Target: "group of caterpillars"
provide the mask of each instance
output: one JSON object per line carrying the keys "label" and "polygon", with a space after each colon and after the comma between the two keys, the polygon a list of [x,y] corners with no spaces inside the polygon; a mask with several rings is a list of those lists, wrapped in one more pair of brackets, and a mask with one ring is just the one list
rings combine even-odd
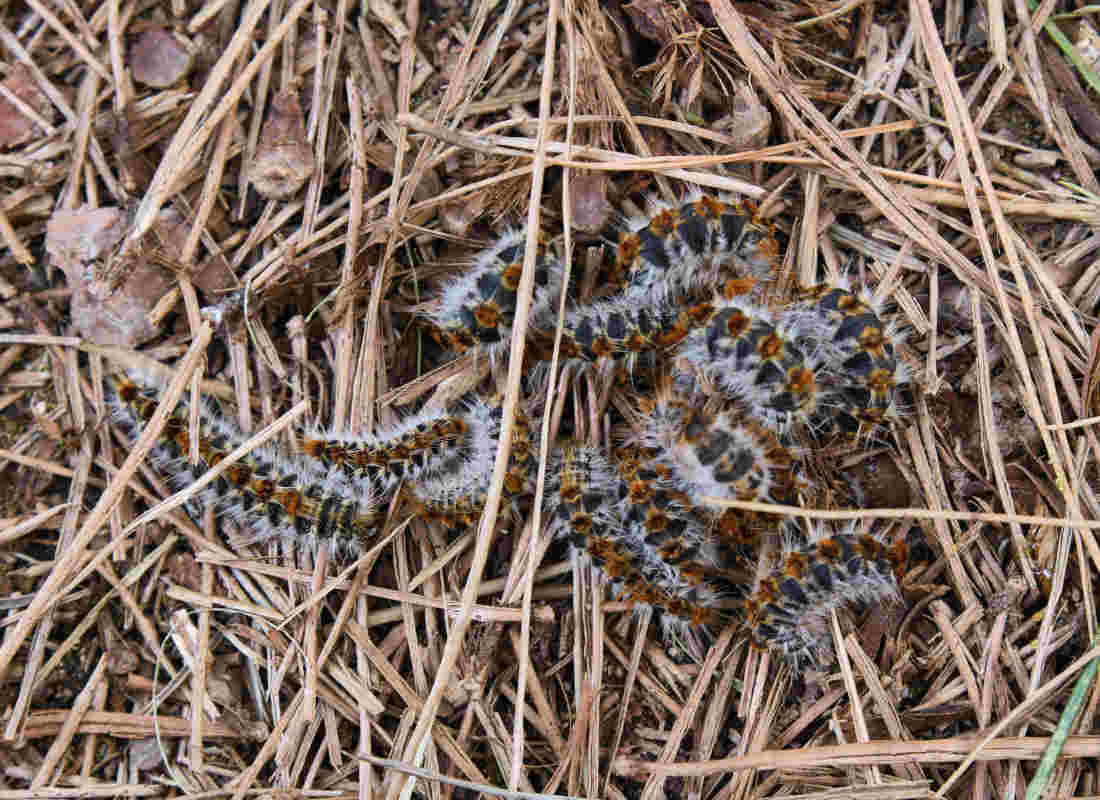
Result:
{"label": "group of caterpillars", "polygon": [[[551,448],[542,512],[549,536],[562,537],[606,574],[618,596],[690,625],[719,625],[734,617],[746,621],[754,644],[774,649],[797,669],[826,659],[828,611],[852,600],[864,602],[895,595],[905,550],[850,531],[800,536],[766,516],[714,509],[706,499],[795,503],[804,486],[794,434],[866,436],[897,413],[897,392],[906,377],[894,351],[898,336],[870,295],[839,284],[798,289],[784,303],[763,302],[779,252],[774,232],[751,205],[698,194],[630,225],[620,234],[601,300],[568,303],[561,335],[563,358],[585,365],[612,365],[628,375],[645,363],[652,391],[640,397],[631,431],[611,453],[593,444],[563,441]],[[475,525],[485,503],[502,422],[499,399],[472,398],[456,409],[423,411],[389,430],[366,433],[303,433],[293,454],[272,445],[258,446],[192,499],[192,514],[209,505],[241,521],[259,540],[279,535],[306,546],[355,551],[376,536],[387,505],[398,490],[420,514],[459,529]],[[469,270],[445,286],[428,317],[439,340],[454,350],[499,355],[510,340],[522,271],[525,235],[514,231],[483,251]],[[199,463],[190,463],[188,408],[175,408],[151,457],[178,490],[218,463],[245,438],[212,404],[199,408]],[[565,270],[550,244],[539,241],[530,322],[531,358],[542,358],[554,334]],[[512,508],[526,507],[534,494],[538,455],[530,421],[521,414],[515,423],[504,493]],[[109,384],[114,418],[135,438],[156,409],[158,387],[131,376]],[[757,579],[754,560],[760,535],[767,530],[786,532],[782,563]]]}

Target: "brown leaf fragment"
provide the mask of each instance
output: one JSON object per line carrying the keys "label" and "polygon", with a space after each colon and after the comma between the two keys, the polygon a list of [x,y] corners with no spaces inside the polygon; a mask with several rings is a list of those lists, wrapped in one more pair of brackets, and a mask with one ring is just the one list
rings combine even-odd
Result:
{"label": "brown leaf fragment", "polygon": [[175,583],[198,592],[201,588],[201,567],[192,554],[176,554],[166,559],[166,575]]}
{"label": "brown leaf fragment", "polygon": [[482,191],[461,198],[455,201],[444,204],[440,209],[439,216],[443,229],[456,236],[467,236],[476,220],[485,212],[488,197],[486,192]]}
{"label": "brown leaf fragment", "polygon": [[307,138],[304,116],[295,90],[289,90],[274,96],[270,113],[262,129],[256,152],[248,171],[249,179],[259,193],[270,199],[285,199],[295,194],[312,175],[315,167],[313,150]]}
{"label": "brown leaf fragment", "polygon": [[664,4],[655,0],[637,0],[623,7],[638,33],[645,38],[662,43],[667,41],[667,31],[663,24],[663,18],[660,12]]}
{"label": "brown leaf fragment", "polygon": [[102,615],[99,620],[99,626],[107,661],[108,672],[113,675],[125,675],[136,670],[140,662],[140,657],[138,653],[125,639],[120,633],[109,615]]}
{"label": "brown leaf fragment", "polygon": [[729,114],[715,121],[714,125],[716,129],[737,140],[736,144],[730,146],[735,150],[749,150],[758,149],[766,145],[770,135],[772,123],[772,115],[749,85],[743,81],[736,81],[735,92],[730,107]]}
{"label": "brown leaf fragment", "polygon": [[1069,67],[1063,55],[1051,45],[1043,43],[1039,48],[1044,70],[1050,77],[1050,82],[1061,98],[1066,110],[1081,133],[1094,144],[1100,144],[1100,114],[1094,102],[1079,85],[1077,77]]}
{"label": "brown leaf fragment", "polygon": [[[2,85],[6,89],[51,124],[56,116],[53,106],[34,80],[31,70],[23,64],[17,64],[12,67]],[[0,148],[10,148],[24,144],[40,133],[39,126],[29,117],[6,97],[0,95]]]}
{"label": "brown leaf fragment", "polygon": [[101,130],[109,138],[111,152],[118,164],[120,180],[126,190],[134,194],[139,194],[148,186],[156,169],[145,153],[138,151],[134,145],[136,136],[130,120],[130,112],[125,110],[118,113],[108,109],[105,113],[105,120]]}
{"label": "brown leaf fragment", "polygon": [[571,215],[571,224],[575,229],[587,233],[596,233],[604,229],[607,225],[613,210],[608,198],[608,193],[610,182],[608,173],[600,171],[583,171],[574,175],[570,183]]}
{"label": "brown leaf fragment", "polygon": [[[72,325],[78,334],[97,344],[132,347],[152,338],[158,333],[147,314],[175,280],[161,268],[135,253],[123,257],[112,251],[122,239],[124,231],[123,215],[119,209],[82,207],[74,210],[57,210],[47,224],[46,248],[65,275],[72,293],[71,310]],[[175,212],[166,211],[161,214],[170,225]]]}
{"label": "brown leaf fragment", "polygon": [[166,28],[155,28],[143,32],[130,48],[129,61],[134,81],[156,88],[169,88],[184,79],[193,66],[194,59],[191,47]]}
{"label": "brown leaf fragment", "polygon": [[642,36],[663,45],[667,44],[685,30],[685,26],[695,27],[685,10],[660,0],[637,0],[623,7],[637,31]]}
{"label": "brown leaf fragment", "polygon": [[47,224],[46,248],[48,253],[56,260],[56,264],[64,271],[70,283],[78,281],[85,264],[106,255],[121,240],[124,233],[124,221],[122,211],[116,207],[93,208],[83,206],[73,210],[61,209],[55,212]]}
{"label": "brown leaf fragment", "polygon": [[136,670],[140,662],[137,652],[121,641],[116,641],[115,646],[107,653],[108,659],[107,666],[109,673],[117,675],[124,675]]}
{"label": "brown leaf fragment", "polygon": [[155,736],[130,741],[128,747],[130,767],[137,770],[151,770],[160,766],[162,758],[161,753],[161,744]]}
{"label": "brown leaf fragment", "polygon": [[842,477],[847,481],[859,508],[903,508],[911,505],[912,499],[909,485],[890,454],[884,452],[861,460],[844,471]]}
{"label": "brown leaf fragment", "polygon": [[195,270],[192,276],[192,283],[210,299],[237,286],[237,282],[226,257],[221,254],[216,254],[203,261]]}

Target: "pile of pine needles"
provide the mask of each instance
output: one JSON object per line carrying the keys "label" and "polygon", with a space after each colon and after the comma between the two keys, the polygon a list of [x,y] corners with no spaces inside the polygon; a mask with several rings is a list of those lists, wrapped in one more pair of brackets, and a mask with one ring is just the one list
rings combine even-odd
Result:
{"label": "pile of pine needles", "polygon": [[[282,791],[311,796],[460,797],[507,789],[590,797],[1000,797],[1098,795],[1096,719],[1097,421],[1100,148],[1092,7],[919,0],[904,5],[861,0],[534,2],[231,0],[152,2],[27,0],[0,8],[0,328],[0,604],[7,614],[0,654],[2,797],[220,797]],[[897,309],[913,384],[908,416],[864,448],[810,454],[838,516],[898,530],[916,545],[900,608],[848,614],[835,629],[838,660],[830,674],[802,676],[748,646],[741,629],[718,631],[697,659],[606,592],[593,573],[524,527],[495,537],[501,473],[479,528],[451,542],[421,521],[401,519],[355,564],[227,539],[220,520],[187,518],[147,459],[149,436],[127,450],[113,434],[101,391],[104,372],[167,365],[167,396],[198,390],[231,403],[242,429],[284,438],[297,418],[360,431],[498,379],[510,415],[519,401],[519,369],[440,354],[417,315],[437,285],[509,224],[566,236],[582,291],[592,291],[602,232],[651,196],[672,203],[691,186],[753,198],[785,242],[781,281],[854,274]],[[585,376],[567,376],[576,431],[601,435],[596,390]],[[114,238],[99,250],[96,209],[116,209]],[[244,315],[212,316],[201,308],[244,294]]]}

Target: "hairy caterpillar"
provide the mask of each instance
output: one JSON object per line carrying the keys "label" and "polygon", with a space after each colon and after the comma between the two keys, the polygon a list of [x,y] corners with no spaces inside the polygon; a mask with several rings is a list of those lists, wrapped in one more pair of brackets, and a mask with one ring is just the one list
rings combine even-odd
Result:
{"label": "hairy caterpillar", "polygon": [[821,399],[820,384],[821,358],[797,315],[774,314],[758,308],[743,298],[716,300],[713,311],[702,324],[690,332],[676,350],[676,355],[690,363],[701,374],[709,378],[727,396],[743,403],[749,413],[778,431],[785,431],[793,417],[806,421],[812,417]]}
{"label": "hairy caterpillar", "polygon": [[[812,433],[834,428],[863,434],[897,413],[897,389],[906,379],[895,353],[899,336],[870,295],[841,284],[804,288],[770,308],[757,303],[751,287],[772,278],[779,250],[774,233],[752,205],[696,194],[675,205],[657,206],[647,218],[630,220],[618,238],[611,283],[617,294],[567,308],[562,331],[562,356],[587,363],[616,359],[630,376],[639,362],[653,367],[660,390],[655,398],[642,400],[634,445],[619,452],[614,463],[581,445],[567,445],[552,460],[547,510],[552,533],[566,537],[604,571],[622,598],[653,605],[690,622],[721,620],[719,598],[748,589],[724,581],[752,557],[762,533],[780,531],[782,524],[766,516],[703,507],[702,498],[795,503],[806,483],[790,441],[796,425]],[[843,534],[788,553],[781,577],[766,579],[746,601],[756,642],[779,649],[793,664],[809,663],[822,644],[814,615],[853,599],[870,599],[894,585],[887,555],[874,541]],[[452,314],[463,341],[489,343],[485,321],[509,330],[508,305],[492,299],[481,323],[471,323],[472,311]],[[511,234],[480,257],[468,281],[519,259],[519,235]],[[490,291],[467,292],[460,303],[445,290],[444,308],[490,301]],[[551,318],[541,315],[533,318],[533,340],[540,346],[548,336]],[[545,359],[550,348],[534,347],[527,356]],[[501,281],[488,280],[494,292]]]}
{"label": "hairy caterpillar", "polygon": [[[566,325],[568,354],[591,360],[617,353],[633,353],[675,343],[661,337],[662,331],[674,336],[681,306],[690,294],[721,284],[726,275],[750,284],[771,274],[779,250],[772,227],[760,219],[754,204],[697,194],[674,207],[657,206],[652,215],[642,220],[629,220],[617,241],[613,282],[622,289],[621,298],[571,309]],[[441,341],[460,352],[480,345],[491,352],[510,336],[523,257],[524,231],[511,231],[478,255],[472,268],[443,287],[437,307],[426,315],[438,330]],[[537,255],[532,317],[535,327],[545,329],[553,320],[553,305],[561,290],[562,266],[545,242],[540,241]]]}
{"label": "hairy caterpillar", "polygon": [[883,323],[881,309],[867,292],[856,293],[845,283],[837,285],[824,284],[801,290],[791,309],[803,320],[803,339],[814,343],[824,363],[826,403],[839,418],[843,428],[864,433],[897,415],[896,391],[906,380],[906,373],[896,356],[896,347],[902,337],[895,326]]}
{"label": "hairy caterpillar", "polygon": [[697,193],[675,207],[657,207],[648,218],[628,222],[627,231],[620,235],[616,256],[616,271],[625,277],[628,295],[656,297],[683,296],[693,291],[718,286],[725,275],[735,269],[738,277],[769,278],[775,266],[779,248],[772,227],[761,219],[751,201],[723,200]]}
{"label": "hairy caterpillar", "polygon": [[698,406],[697,398],[679,396],[667,386],[660,390],[656,399],[645,403],[640,418],[639,442],[655,453],[655,463],[664,466],[671,481],[697,505],[705,498],[790,502],[794,492],[801,484],[792,452],[778,440],[776,435],[736,406],[727,406],[712,410]]}
{"label": "hairy caterpillar", "polygon": [[[409,498],[422,513],[450,527],[468,527],[475,523],[484,508],[493,471],[500,434],[503,410],[499,396],[488,401],[474,400],[462,418],[470,435],[465,456],[451,463],[448,469],[410,481],[407,490]],[[537,466],[529,420],[520,409],[513,424],[511,447],[503,487],[504,497],[511,502],[532,491]]]}
{"label": "hairy caterpillar", "polygon": [[[819,533],[815,542],[788,550],[781,565],[755,586],[747,576],[762,535],[780,531],[781,517],[708,507],[703,498],[797,504],[805,482],[793,430],[798,425],[818,432],[835,422],[840,429],[863,434],[895,416],[905,372],[896,355],[900,335],[870,295],[840,284],[804,288],[766,308],[750,288],[771,278],[778,251],[775,235],[753,206],[699,194],[628,223],[616,240],[611,294],[591,303],[572,302],[566,309],[562,342],[563,357],[588,364],[611,361],[629,379],[623,391],[644,392],[630,416],[635,438],[612,456],[587,445],[564,443],[551,449],[544,507],[548,528],[601,570],[619,598],[660,610],[667,619],[693,625],[724,625],[731,598],[742,598],[752,639],[800,667],[824,660],[826,612],[850,601],[870,601],[896,594],[897,555],[869,537]],[[189,511],[211,506],[249,526],[259,539],[277,535],[311,546],[353,551],[376,534],[383,508],[399,490],[405,506],[452,529],[473,528],[484,510],[503,421],[499,400],[474,399],[452,409],[417,412],[391,428],[367,433],[309,431],[292,454],[270,444],[258,447],[197,496]],[[513,331],[526,235],[512,231],[477,255],[470,270],[445,285],[434,309],[426,313],[446,346],[498,355]],[[180,489],[223,459],[245,436],[207,404],[200,407],[199,465],[189,465],[186,403],[175,411],[153,453],[153,463]],[[562,290],[563,264],[542,240],[537,246],[529,360],[544,359]],[[533,494],[537,463],[530,423],[522,413],[515,423],[503,496],[510,512],[526,508]],[[115,418],[135,437],[156,406],[153,387],[131,380],[119,382],[111,396]]]}
{"label": "hairy caterpillar", "polygon": [[[334,552],[357,551],[375,535],[385,516],[381,490],[367,482],[352,482],[338,469],[328,469],[309,459],[289,455],[269,444],[262,444],[227,469],[217,480],[193,496],[186,508],[197,519],[208,506],[250,528],[256,542],[278,536],[314,548],[327,547]],[[177,490],[187,487],[248,438],[208,403],[200,404],[198,442],[199,464],[191,465],[187,459],[191,444],[186,401],[174,410],[151,453],[153,464]],[[136,379],[125,378],[109,381],[107,396],[114,420],[135,440],[157,409],[157,385],[140,383]]]}
{"label": "hairy caterpillar", "polygon": [[417,483],[448,475],[466,475],[475,482],[484,477],[482,473],[487,462],[491,465],[499,433],[501,409],[498,399],[485,400],[475,397],[461,408],[452,411],[442,408],[427,410],[406,418],[391,428],[368,433],[309,434],[303,437],[299,446],[303,454],[330,467],[339,467],[350,477],[378,483],[389,489],[402,480]]}
{"label": "hairy caterpillar", "polygon": [[687,548],[669,549],[673,537],[671,532],[659,543],[652,538],[657,531],[648,529],[646,523],[655,520],[652,514],[631,515],[624,504],[631,490],[617,469],[597,447],[568,443],[555,452],[544,499],[549,534],[568,539],[574,549],[586,555],[608,578],[616,595],[628,602],[653,606],[671,616],[696,625],[716,621],[715,595],[705,582],[700,571],[688,558]]}
{"label": "hairy caterpillar", "polygon": [[[444,343],[459,352],[481,345],[491,353],[507,343],[511,335],[523,265],[525,231],[513,231],[502,236],[498,241],[478,255],[471,269],[454,279],[443,288],[438,306],[426,315],[437,328]],[[561,290],[562,267],[558,258],[544,243],[540,243],[536,257],[534,291],[531,317],[536,320],[549,315]]]}
{"label": "hairy caterpillar", "polygon": [[408,418],[393,429],[376,434],[339,433],[326,435],[310,434],[299,442],[302,453],[314,459],[340,468],[351,476],[365,476],[388,483],[406,478],[415,479],[440,471],[451,471],[469,448],[468,440],[473,436],[464,415],[451,414],[442,409],[434,410]]}
{"label": "hairy caterpillar", "polygon": [[904,546],[889,548],[870,535],[858,535],[849,532],[833,535],[819,528],[814,541],[786,552],[782,564],[762,579],[746,603],[746,607],[752,640],[757,646],[770,648],[778,652],[796,668],[820,664],[829,639],[828,618],[831,610],[853,603],[872,603],[898,597],[897,575],[905,565],[907,553]]}

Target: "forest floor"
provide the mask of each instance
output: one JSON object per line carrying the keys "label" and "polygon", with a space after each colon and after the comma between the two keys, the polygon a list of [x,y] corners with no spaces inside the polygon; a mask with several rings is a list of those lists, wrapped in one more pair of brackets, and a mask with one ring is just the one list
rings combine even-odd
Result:
{"label": "forest floor", "polygon": [[[1097,306],[1100,301],[1100,115],[1094,6],[852,0],[531,2],[248,0],[147,2],[26,0],[0,7],[0,605],[8,615],[0,648],[1,798],[295,796],[470,797],[502,791],[610,798],[864,798],[1098,797],[1095,676],[1098,572]],[[801,672],[751,643],[743,619],[679,638],[654,614],[615,596],[586,562],[499,501],[506,471],[493,472],[485,505],[456,536],[396,503],[358,559],[279,541],[255,542],[227,516],[188,517],[175,483],[147,456],[166,420],[155,416],[136,446],[121,433],[104,400],[104,377],[127,369],[157,376],[170,400],[201,392],[249,436],[242,457],[269,439],[291,449],[301,428],[365,431],[490,388],[500,393],[506,420],[531,407],[536,446],[566,436],[605,444],[645,399],[640,383],[571,367],[553,374],[558,390],[532,399],[519,358],[523,337],[493,358],[448,355],[425,322],[443,284],[507,229],[537,232],[568,258],[576,298],[599,297],[618,229],[698,195],[741,199],[779,245],[770,284],[781,291],[847,276],[882,303],[907,381],[888,423],[860,440],[801,437],[799,453],[811,491],[780,513],[855,525],[910,549],[896,599],[838,609],[822,668]],[[758,575],[770,568],[779,542],[756,552]],[[1039,766],[1061,722],[1060,760]],[[739,502],[737,513],[766,514],[763,505]]]}

